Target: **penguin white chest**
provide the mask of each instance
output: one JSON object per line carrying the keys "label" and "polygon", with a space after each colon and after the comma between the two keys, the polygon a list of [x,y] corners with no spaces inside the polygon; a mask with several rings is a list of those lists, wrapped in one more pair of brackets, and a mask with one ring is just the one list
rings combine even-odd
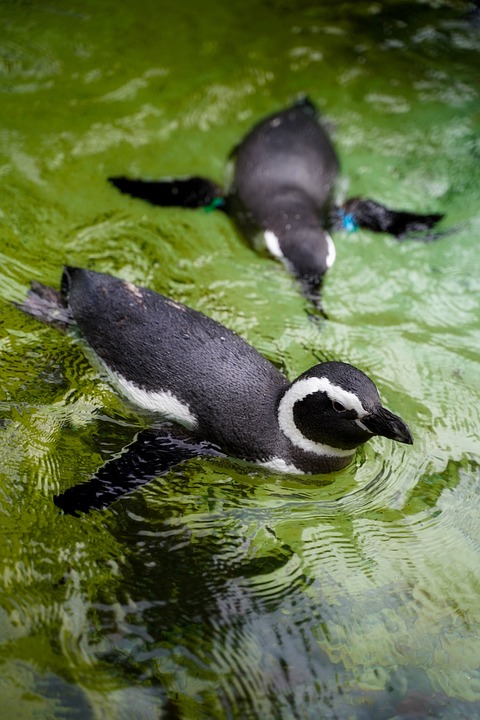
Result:
{"label": "penguin white chest", "polygon": [[175,422],[190,430],[196,430],[198,427],[198,419],[193,413],[188,405],[177,397],[170,390],[150,391],[140,387],[127,379],[118,373],[107,368],[108,376],[110,381],[121,393],[127,400],[140,409],[157,415],[162,419]]}

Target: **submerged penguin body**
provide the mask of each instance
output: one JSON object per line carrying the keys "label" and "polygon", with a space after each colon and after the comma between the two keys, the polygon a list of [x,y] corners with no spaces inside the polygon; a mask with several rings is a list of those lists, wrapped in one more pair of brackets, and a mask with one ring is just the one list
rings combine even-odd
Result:
{"label": "submerged penguin body", "polygon": [[121,177],[110,177],[110,182],[123,192],[161,206],[203,207],[223,210],[235,220],[245,235],[257,245],[258,235],[272,256],[282,261],[299,280],[307,297],[319,305],[317,292],[325,273],[335,261],[336,251],[328,229],[364,227],[376,232],[386,232],[400,238],[411,232],[423,232],[434,226],[443,216],[439,214],[426,215],[393,210],[369,199],[353,198],[339,208],[332,207],[332,192],[340,167],[336,152],[312,102],[306,97],[297,103],[262,120],[249,131],[232,152],[233,178],[231,185],[224,190],[212,180],[198,176],[154,181],[146,181]]}
{"label": "submerged penguin body", "polygon": [[229,192],[238,224],[242,225],[245,217],[250,226],[257,226],[263,234],[265,243],[271,254],[284,261],[298,278],[315,286],[335,259],[333,242],[325,229],[333,187],[339,171],[339,161],[327,133],[319,121],[311,104],[303,103],[273,115],[255,126],[234,151],[235,165],[233,184]]}

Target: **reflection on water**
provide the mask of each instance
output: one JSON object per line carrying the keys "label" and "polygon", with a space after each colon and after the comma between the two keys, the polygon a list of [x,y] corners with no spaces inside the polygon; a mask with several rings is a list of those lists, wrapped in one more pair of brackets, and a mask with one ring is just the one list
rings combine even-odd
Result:
{"label": "reflection on water", "polygon": [[[1,178],[0,221],[0,515],[0,695],[4,716],[25,719],[275,718],[381,720],[431,717],[452,720],[480,717],[478,457],[480,426],[477,238],[478,232],[478,61],[480,33],[468,17],[469,2],[318,2],[165,4],[148,0],[142,6],[58,0],[53,3],[3,3],[0,7]],[[79,492],[145,428],[98,377],[74,342],[20,314],[10,303],[22,299],[32,278],[56,286],[64,262],[115,274],[197,307],[240,333],[292,378],[318,360],[341,359],[359,366],[375,379],[385,404],[409,423],[416,443],[408,448],[375,437],[342,474],[313,478],[282,477],[221,457],[194,457],[163,474],[154,467],[148,482],[105,508],[71,517],[54,505],[54,496]],[[117,194],[105,178],[124,173],[150,178],[194,172],[222,182],[227,153],[254,122],[305,92],[322,108],[341,158],[346,194],[373,197],[392,207],[446,213],[445,225],[456,231],[425,246],[360,231],[336,233],[337,260],[324,286],[328,322],[313,324],[294,283],[278,264],[253,253],[224,216],[148,207]]]}
{"label": "reflection on water", "polygon": [[[89,647],[92,654],[118,667],[128,685],[133,679],[151,685],[154,699],[181,716],[203,711],[213,716],[253,716],[334,717],[383,718],[397,716],[401,707],[449,718],[453,707],[459,718],[478,712],[479,706],[466,701],[456,703],[436,690],[438,681],[432,673],[430,654],[448,657],[454,636],[462,635],[467,653],[471,635],[471,605],[475,588],[471,585],[463,605],[434,555],[444,530],[433,515],[382,521],[339,514],[312,523],[313,506],[305,501],[304,514],[293,516],[279,505],[269,512],[260,502],[246,506],[239,498],[251,499],[255,489],[241,484],[242,477],[231,476],[232,486],[211,487],[200,504],[195,474],[180,473],[168,489],[156,484],[114,506],[111,530],[123,547],[129,547],[115,594],[101,592],[91,608],[90,619],[100,638]],[[474,566],[479,537],[476,531],[472,557],[463,560],[462,572]],[[468,478],[464,492],[471,495],[474,485]],[[456,554],[459,540],[444,551]],[[382,666],[381,657],[396,660]],[[462,594],[469,585],[462,581]],[[470,682],[477,683],[470,669]]]}

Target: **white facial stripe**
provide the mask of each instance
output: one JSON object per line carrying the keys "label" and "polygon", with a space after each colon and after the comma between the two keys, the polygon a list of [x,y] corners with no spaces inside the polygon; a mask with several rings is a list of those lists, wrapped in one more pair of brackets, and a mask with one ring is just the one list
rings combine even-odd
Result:
{"label": "white facial stripe", "polygon": [[[278,238],[273,231],[267,229],[264,233],[264,239],[268,252],[274,257],[281,260],[287,260],[282,252]],[[327,254],[325,262],[327,268],[331,268],[335,261],[336,257],[336,247],[329,233],[325,231],[324,234],[327,244]]]}
{"label": "white facial stripe", "polygon": [[309,395],[316,392],[325,392],[332,402],[339,402],[348,410],[354,410],[360,418],[368,415],[357,396],[332,383],[325,377],[321,378],[311,377],[294,382],[284,395],[279,404],[278,417],[280,428],[295,446],[318,455],[344,457],[354,454],[352,450],[341,450],[306,438],[296,426],[294,421],[293,410],[295,403],[302,400]]}
{"label": "white facial stripe", "polygon": [[293,390],[295,397],[294,402],[302,399],[308,395],[318,391],[326,393],[332,402],[336,402],[340,403],[348,410],[354,410],[360,418],[367,416],[369,413],[363,406],[357,395],[334,384],[326,377],[319,378],[315,377],[309,377],[293,383],[285,395],[283,399]]}
{"label": "white facial stripe", "polygon": [[281,250],[278,238],[273,231],[267,230],[264,233],[264,238],[266,246],[271,255],[279,259],[284,259],[284,256]]}
{"label": "white facial stripe", "polygon": [[282,459],[277,457],[274,457],[267,461],[261,461],[257,462],[257,464],[278,473],[301,474],[305,474],[304,472],[293,465],[288,463]]}
{"label": "white facial stripe", "polygon": [[144,410],[158,414],[163,419],[173,421],[178,423],[190,430],[195,430],[198,426],[197,418],[193,415],[188,406],[173,395],[170,391],[150,392],[139,387],[119,374],[107,368],[108,375],[110,380],[131,403]]}
{"label": "white facial stripe", "polygon": [[[280,260],[285,260],[285,256],[282,252],[278,238],[272,230],[265,230],[263,237],[269,253]],[[335,247],[335,244],[329,234],[325,231],[325,238],[327,242],[328,249],[327,252],[327,256],[325,260],[325,264],[327,268],[331,268],[337,256],[337,251]]]}
{"label": "white facial stripe", "polygon": [[[354,410],[360,419],[370,414],[363,406],[357,395],[338,386],[333,384],[326,378],[319,379],[321,385],[321,389],[326,392],[329,398],[334,402],[338,402],[344,406],[346,410]],[[317,380],[317,378],[310,378],[313,380]]]}
{"label": "white facial stripe", "polygon": [[327,241],[328,249],[326,261],[327,268],[331,268],[335,261],[336,257],[336,249],[333,241],[329,233],[325,231],[325,236]]}

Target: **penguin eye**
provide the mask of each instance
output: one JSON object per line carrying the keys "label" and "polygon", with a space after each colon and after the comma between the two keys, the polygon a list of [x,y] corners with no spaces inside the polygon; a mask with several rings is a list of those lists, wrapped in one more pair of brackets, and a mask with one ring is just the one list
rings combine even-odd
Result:
{"label": "penguin eye", "polygon": [[347,409],[339,402],[334,400],[332,403],[333,409],[337,412],[343,412]]}

